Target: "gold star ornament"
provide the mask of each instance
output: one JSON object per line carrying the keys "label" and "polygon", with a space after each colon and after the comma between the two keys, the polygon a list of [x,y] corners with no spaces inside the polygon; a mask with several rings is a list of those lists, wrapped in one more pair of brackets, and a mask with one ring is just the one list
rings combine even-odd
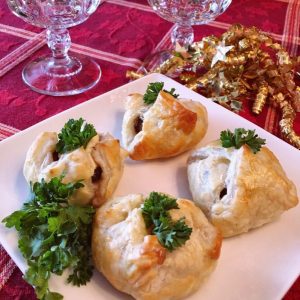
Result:
{"label": "gold star ornament", "polygon": [[216,48],[216,52],[212,60],[211,64],[211,68],[219,61],[223,61],[223,63],[226,59],[226,54],[235,46],[225,46],[225,41],[222,41]]}

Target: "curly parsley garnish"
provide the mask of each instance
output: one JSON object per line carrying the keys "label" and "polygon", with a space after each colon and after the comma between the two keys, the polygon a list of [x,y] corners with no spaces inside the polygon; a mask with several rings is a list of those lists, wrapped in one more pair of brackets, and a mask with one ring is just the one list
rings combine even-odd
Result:
{"label": "curly parsley garnish", "polygon": [[64,126],[61,131],[58,135],[59,140],[56,146],[56,151],[60,154],[66,153],[81,147],[82,145],[85,149],[92,137],[98,134],[97,133],[93,125],[87,123],[81,118],[78,120],[70,119]]}
{"label": "curly parsley garnish", "polygon": [[82,182],[78,182],[65,184],[61,182],[62,177],[55,177],[48,184],[43,180],[32,185],[32,197],[30,201],[24,204],[21,210],[16,211],[3,220],[7,228],[15,227],[19,235],[18,247],[26,260],[29,267],[24,276],[28,283],[34,286],[38,298],[43,300],[52,299],[56,300],[64,298],[63,296],[49,290],[48,283],[51,273],[61,275],[66,268],[70,268],[71,274],[68,278],[68,282],[78,286],[86,284],[90,279],[92,275],[91,252],[91,225],[94,209],[91,205],[83,207],[70,205],[67,200],[75,191],[83,186]]}
{"label": "curly parsley garnish", "polygon": [[172,220],[170,215],[168,211],[172,209],[179,209],[176,199],[170,197],[164,194],[156,192],[151,192],[149,196],[145,201],[142,209],[142,213],[147,229],[151,229],[151,233],[156,235],[161,245],[171,252],[177,248],[185,244],[185,243],[190,237],[192,229],[186,225],[183,217],[175,222]]}
{"label": "curly parsley garnish", "polygon": [[234,133],[229,130],[223,131],[222,131],[220,135],[220,139],[222,143],[222,146],[226,148],[233,147],[237,149],[239,149],[242,145],[247,144],[250,148],[254,154],[260,151],[262,145],[264,145],[266,140],[261,138],[260,139],[256,133],[255,135],[255,130],[246,130],[242,128],[235,128]]}
{"label": "curly parsley garnish", "polygon": [[164,84],[163,82],[155,82],[153,83],[149,83],[145,94],[144,95],[143,99],[145,103],[149,105],[154,103],[156,100],[160,91],[162,90],[170,94],[175,98],[178,98],[179,94],[175,94],[175,88],[173,88],[169,91],[165,90],[163,90]]}

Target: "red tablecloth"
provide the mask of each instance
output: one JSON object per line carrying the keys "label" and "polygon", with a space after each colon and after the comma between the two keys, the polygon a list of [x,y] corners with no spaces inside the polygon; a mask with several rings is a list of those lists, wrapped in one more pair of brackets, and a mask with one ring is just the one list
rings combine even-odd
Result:
{"label": "red tablecloth", "polygon": [[[101,66],[103,74],[100,83],[93,89],[81,95],[66,97],[54,97],[37,94],[24,85],[21,78],[21,70],[31,58],[41,56],[49,51],[44,44],[42,30],[25,23],[10,13],[4,1],[0,1],[0,140],[68,108],[85,101],[128,82],[125,76],[126,70],[138,68],[150,53],[170,46],[170,32],[173,25],[157,16],[143,0],[128,1],[122,0],[106,0],[86,22],[70,30],[73,43],[72,51],[85,54],[96,59]],[[273,38],[282,44],[293,55],[299,55],[299,48],[300,0],[234,0],[227,11],[215,21],[208,25],[195,27],[195,39],[198,40],[205,36],[212,34],[220,35],[233,23],[241,23],[247,26],[254,25],[271,34]],[[0,300],[35,299],[34,290],[23,281],[21,273],[0,244]],[[276,135],[280,136],[278,128],[279,115],[277,111],[268,106],[258,117],[252,114],[250,108],[246,105],[243,109],[241,115]],[[284,300],[300,299],[300,279],[294,285],[285,296]],[[300,133],[300,114],[298,114],[295,129]]]}

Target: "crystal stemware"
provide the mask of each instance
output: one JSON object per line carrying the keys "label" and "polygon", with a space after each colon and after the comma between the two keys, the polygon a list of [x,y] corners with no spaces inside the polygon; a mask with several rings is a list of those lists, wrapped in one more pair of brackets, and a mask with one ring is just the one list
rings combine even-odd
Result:
{"label": "crystal stemware", "polygon": [[31,62],[23,69],[22,76],[24,82],[34,90],[40,93],[57,96],[72,95],[81,93],[93,87],[99,80],[101,76],[101,70],[98,64],[93,60],[84,56],[73,55],[68,55],[68,51],[71,45],[71,39],[67,28],[77,25],[85,21],[97,8],[102,0],[7,0],[8,6],[15,15],[21,18],[25,21],[33,25],[46,28],[46,38],[48,46],[52,52],[52,56],[42,57]]}
{"label": "crystal stemware", "polygon": [[[171,41],[174,48],[177,44],[186,48],[192,44],[194,40],[194,33],[192,25],[197,25],[206,24],[212,21],[226,10],[231,3],[232,0],[148,0],[149,4],[158,15],[168,21],[175,23],[174,27],[171,34]],[[153,54],[147,59],[144,65],[145,70],[151,69],[158,63],[160,64],[171,56],[171,53],[169,49],[163,50]]]}
{"label": "crystal stemware", "polygon": [[185,47],[193,43],[194,35],[192,25],[197,25],[206,24],[212,21],[226,10],[230,4],[232,0],[148,0],[150,5],[159,16],[171,22],[175,23],[175,26],[172,31],[171,38],[173,45],[177,43]]}

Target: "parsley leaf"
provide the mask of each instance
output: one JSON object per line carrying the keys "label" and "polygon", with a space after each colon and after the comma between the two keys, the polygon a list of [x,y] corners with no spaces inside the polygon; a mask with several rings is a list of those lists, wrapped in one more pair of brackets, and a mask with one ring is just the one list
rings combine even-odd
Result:
{"label": "parsley leaf", "polygon": [[[163,89],[164,85],[164,83],[162,82],[156,82],[152,83],[149,83],[145,94],[144,95],[143,99],[145,103],[149,105],[154,103],[156,100],[160,91]],[[179,94],[175,94],[175,88],[172,88],[170,91],[164,90],[163,91],[168,93],[172,95],[174,98],[178,98]]]}
{"label": "parsley leaf", "polygon": [[164,194],[155,192],[151,192],[149,196],[144,203],[142,211],[143,216],[147,228],[151,226],[154,221],[160,219],[160,217],[166,217],[167,215],[167,211],[171,209],[177,209],[179,208],[177,204],[176,199],[170,197]]}
{"label": "parsley leaf", "polygon": [[171,217],[168,211],[172,209],[179,209],[176,199],[170,197],[162,193],[155,192],[151,192],[149,196],[145,201],[142,208],[142,213],[145,223],[146,227],[151,230],[151,233],[156,235],[161,245],[171,252],[177,248],[185,244],[185,243],[190,237],[192,229],[186,225],[183,218],[176,221],[177,222],[172,221]]}
{"label": "parsley leaf", "polygon": [[172,251],[186,243],[187,238],[188,240],[193,229],[185,225],[184,218],[182,218],[175,222],[170,222],[169,218],[161,218],[161,221],[159,225],[153,229],[153,232],[157,237],[160,243],[171,252]]}
{"label": "parsley leaf", "polygon": [[63,299],[62,295],[50,291],[48,285],[48,281],[52,273],[61,275],[66,268],[70,268],[71,272],[68,281],[77,286],[85,284],[89,281],[92,275],[91,252],[91,226],[94,209],[91,205],[83,207],[70,205],[67,200],[75,191],[84,185],[80,182],[70,183],[66,184],[62,183],[63,176],[51,179],[48,183],[43,180],[35,183],[32,187],[32,196],[29,202],[24,203],[22,209],[11,214],[2,221],[8,228],[15,227],[19,234],[19,240],[18,245],[22,254],[27,261],[29,267],[24,277],[30,284],[34,286],[38,298],[45,300],[51,299],[56,300]]}
{"label": "parsley leaf", "polygon": [[60,154],[66,153],[81,147],[82,145],[85,149],[92,137],[98,134],[97,133],[93,125],[87,123],[81,118],[78,120],[70,119],[64,126],[61,131],[58,135],[59,140],[56,146],[56,151]]}
{"label": "parsley leaf", "polygon": [[260,151],[262,145],[264,145],[266,140],[261,138],[260,139],[256,133],[255,135],[255,130],[246,130],[242,128],[235,128],[234,133],[229,130],[223,131],[222,131],[220,135],[220,139],[222,143],[222,146],[226,148],[233,147],[237,149],[239,149],[242,145],[247,144],[250,148],[254,154]]}

